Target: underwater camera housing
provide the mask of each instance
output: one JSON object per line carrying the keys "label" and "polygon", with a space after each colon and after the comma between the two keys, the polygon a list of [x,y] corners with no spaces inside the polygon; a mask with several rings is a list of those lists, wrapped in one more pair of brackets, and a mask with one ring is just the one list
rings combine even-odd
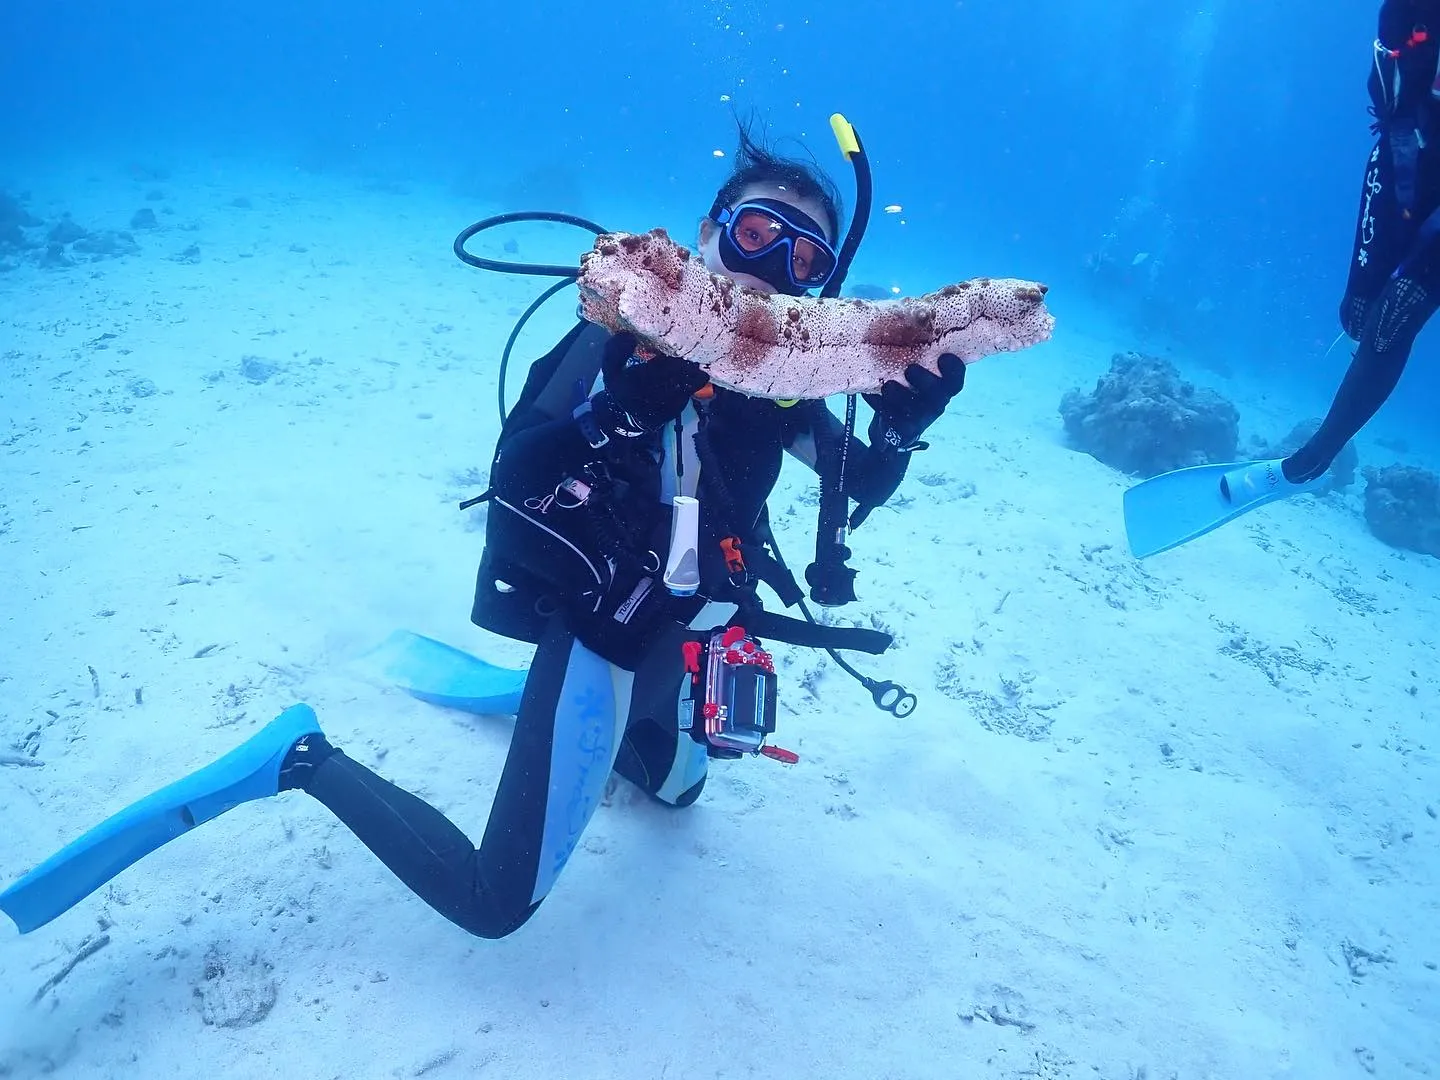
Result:
{"label": "underwater camera housing", "polygon": [[707,748],[710,757],[735,758],[764,751],[766,738],[776,731],[777,683],[772,656],[740,626],[712,630],[707,641],[691,641],[682,645],[688,677],[684,682],[678,704],[679,727]]}

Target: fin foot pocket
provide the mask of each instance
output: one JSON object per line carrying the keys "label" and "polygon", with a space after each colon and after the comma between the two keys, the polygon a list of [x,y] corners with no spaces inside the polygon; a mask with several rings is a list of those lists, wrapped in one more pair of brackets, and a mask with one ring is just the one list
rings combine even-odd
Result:
{"label": "fin foot pocket", "polygon": [[1126,490],[1123,497],[1124,524],[1131,552],[1137,558],[1146,558],[1193,540],[1258,507],[1300,492],[1315,492],[1327,486],[1325,478],[1292,484],[1282,473],[1282,459],[1220,463],[1185,468],[1154,476]]}

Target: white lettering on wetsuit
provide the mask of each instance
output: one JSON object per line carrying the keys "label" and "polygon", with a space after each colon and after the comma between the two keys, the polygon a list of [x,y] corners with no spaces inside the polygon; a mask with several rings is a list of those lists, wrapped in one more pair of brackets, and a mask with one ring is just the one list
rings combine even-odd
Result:
{"label": "white lettering on wetsuit", "polygon": [[1362,268],[1367,266],[1369,259],[1368,246],[1375,240],[1375,220],[1371,210],[1372,200],[1383,189],[1379,179],[1379,169],[1378,164],[1380,147],[1378,143],[1372,152],[1365,180],[1366,193],[1362,213],[1360,232],[1360,246],[1356,256]]}

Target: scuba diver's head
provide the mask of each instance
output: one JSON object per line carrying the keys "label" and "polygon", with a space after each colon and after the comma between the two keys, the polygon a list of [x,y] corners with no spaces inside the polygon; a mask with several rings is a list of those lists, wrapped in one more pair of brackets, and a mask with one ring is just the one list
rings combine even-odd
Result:
{"label": "scuba diver's head", "polygon": [[764,292],[798,296],[824,286],[836,268],[841,200],[832,182],[820,170],[801,162],[783,158],[758,145],[742,125],[734,172],[718,192],[709,214],[700,224],[699,247],[707,269]]}

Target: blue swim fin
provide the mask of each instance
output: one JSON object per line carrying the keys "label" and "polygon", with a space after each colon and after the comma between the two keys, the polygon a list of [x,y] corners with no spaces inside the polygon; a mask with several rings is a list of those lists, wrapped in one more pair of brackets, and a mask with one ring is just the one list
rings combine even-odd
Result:
{"label": "blue swim fin", "polygon": [[1135,557],[1144,558],[1178,546],[1200,536],[1257,507],[1301,492],[1321,490],[1329,484],[1328,475],[1298,485],[1286,480],[1281,470],[1281,459],[1262,461],[1222,463],[1184,468],[1152,477],[1126,490],[1123,497],[1124,522],[1130,549]]}
{"label": "blue swim fin", "polygon": [[528,672],[499,667],[439,641],[405,630],[397,630],[369,655],[376,662],[381,676],[421,701],[480,715],[514,715],[518,711]]}
{"label": "blue swim fin", "polygon": [[0,894],[0,908],[25,934],[53,920],[147,854],[171,840],[243,802],[278,794],[280,766],[286,753],[301,736],[322,731],[310,706],[299,704],[289,708],[237,748],[216,761],[121,810],[36,867]]}

